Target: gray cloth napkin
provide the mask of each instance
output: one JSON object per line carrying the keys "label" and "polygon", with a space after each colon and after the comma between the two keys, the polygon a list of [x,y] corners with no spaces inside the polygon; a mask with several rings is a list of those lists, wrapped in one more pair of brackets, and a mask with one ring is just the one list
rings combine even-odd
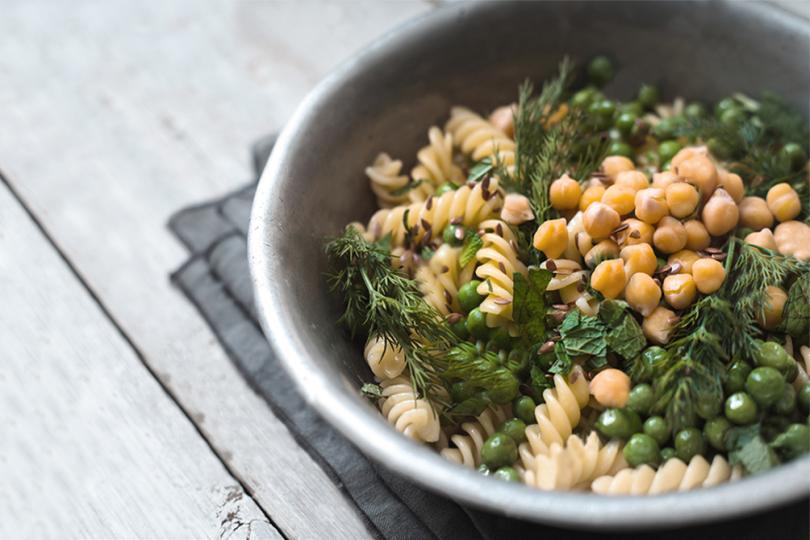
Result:
{"label": "gray cloth napkin", "polygon": [[[171,276],[172,281],[196,307],[211,327],[226,352],[250,384],[267,402],[273,411],[286,425],[295,438],[352,501],[372,534],[380,538],[393,539],[405,538],[474,539],[551,535],[561,540],[589,538],[594,534],[539,525],[463,507],[453,501],[426,491],[370,460],[305,404],[288,375],[273,356],[257,321],[247,261],[246,234],[255,181],[247,186],[214,201],[180,210],[170,218],[169,228],[191,253],[189,260]],[[668,539],[729,537],[758,539],[768,536],[783,538],[808,538],[808,500],[803,500],[789,506],[736,521],[655,533],[622,534],[622,538],[647,538]],[[256,143],[253,153],[257,177],[266,162],[276,137],[268,137]]]}

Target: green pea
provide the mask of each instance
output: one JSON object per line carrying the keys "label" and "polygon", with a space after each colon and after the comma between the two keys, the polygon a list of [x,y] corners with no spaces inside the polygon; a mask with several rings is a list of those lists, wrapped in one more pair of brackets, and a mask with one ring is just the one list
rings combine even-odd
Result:
{"label": "green pea", "polygon": [[596,95],[596,89],[592,87],[587,87],[577,92],[572,96],[571,101],[571,106],[578,108],[587,108],[594,99]]}
{"label": "green pea", "polygon": [[450,325],[450,327],[453,332],[459,339],[464,340],[468,339],[469,335],[469,332],[467,328],[467,323],[466,318],[462,317],[460,319]]}
{"label": "green pea", "polygon": [[486,324],[486,315],[477,307],[469,312],[467,319],[467,331],[476,339],[486,340],[489,336],[490,331]]}
{"label": "green pea", "polygon": [[444,242],[452,246],[461,246],[463,242],[465,234],[464,226],[454,224],[450,224],[445,227],[443,234],[443,238]]}
{"label": "green pea", "polygon": [[657,416],[652,416],[645,421],[643,425],[643,432],[654,439],[660,446],[669,440],[671,434],[669,425],[664,418]]}
{"label": "green pea", "polygon": [[477,471],[485,476],[490,476],[491,472],[489,468],[485,464],[481,464],[477,469]]}
{"label": "green pea", "polygon": [[506,467],[501,467],[494,472],[493,477],[502,480],[512,482],[520,482],[520,477],[516,469],[510,466],[504,466]]}
{"label": "green pea", "polygon": [[648,109],[652,109],[654,105],[658,104],[659,98],[659,94],[658,89],[654,86],[645,84],[640,87],[638,95],[638,100],[642,105]]}
{"label": "green pea", "polygon": [[437,187],[434,193],[434,197],[438,197],[446,193],[451,191],[455,191],[458,187],[457,185],[451,182],[445,182]]}
{"label": "green pea", "polygon": [[476,291],[482,282],[478,280],[472,280],[460,286],[458,296],[459,302],[463,311],[468,313],[480,305],[485,298]]}
{"label": "green pea", "polygon": [[778,401],[784,392],[785,381],[781,373],[777,370],[771,367],[756,367],[749,375],[746,380],[745,387],[746,391],[752,396],[759,406],[766,408]]}
{"label": "green pea", "polygon": [[786,416],[792,414],[796,410],[797,393],[791,384],[785,384],[783,394],[773,405],[773,409],[776,414],[784,415]]}
{"label": "green pea", "polygon": [[696,455],[705,453],[705,443],[701,431],[696,428],[687,428],[677,433],[674,438],[675,451],[678,458],[687,463]]}
{"label": "green pea", "polygon": [[509,436],[518,444],[525,441],[526,437],[525,433],[526,425],[523,421],[517,418],[512,418],[505,421],[500,428],[499,431]]}
{"label": "green pea", "polygon": [[617,118],[614,125],[621,134],[626,136],[630,134],[632,130],[635,125],[637,118],[635,114],[627,112],[621,112]]}
{"label": "green pea", "polygon": [[672,458],[676,456],[676,452],[674,448],[668,447],[664,447],[666,448],[661,449],[660,455],[662,463],[663,462],[665,462]]}
{"label": "green pea", "polygon": [[641,415],[648,415],[653,404],[654,400],[654,393],[652,387],[648,384],[640,384],[633,387],[629,394],[627,406],[630,409]]}
{"label": "green pea", "polygon": [[737,425],[745,425],[753,423],[756,419],[758,414],[758,409],[756,403],[749,394],[742,392],[738,392],[731,395],[726,399],[725,406],[725,415],[728,420]]}
{"label": "green pea", "polygon": [[725,111],[721,114],[720,118],[720,122],[725,125],[729,127],[737,127],[741,125],[746,119],[745,112],[741,109],[737,108],[733,108]]}
{"label": "green pea", "polygon": [[535,413],[536,403],[530,396],[520,396],[513,401],[513,409],[517,417],[527,424],[535,423]]}
{"label": "green pea", "polygon": [[792,171],[796,171],[802,168],[807,161],[807,156],[805,150],[801,145],[794,143],[788,143],[783,146],[779,152],[779,156],[787,163]]}
{"label": "green pea", "polygon": [[698,119],[702,118],[706,116],[706,111],[705,106],[701,103],[697,102],[693,102],[686,106],[684,110],[684,114],[687,118],[694,119]]}
{"label": "green pea", "polygon": [[810,382],[804,384],[798,394],[797,400],[800,408],[806,414],[810,414]]}
{"label": "green pea", "polygon": [[[653,373],[657,372],[667,363],[669,356],[666,350],[658,346],[652,346],[645,349],[642,354],[642,360],[646,368]],[[667,264],[664,260],[660,266]]]}
{"label": "green pea", "polygon": [[642,104],[636,101],[632,101],[621,105],[619,109],[621,113],[628,113],[633,115],[637,118],[642,116],[645,112]]}
{"label": "green pea", "polygon": [[612,62],[606,56],[598,56],[593,58],[589,64],[587,70],[589,78],[595,85],[600,87],[610,81],[614,76],[614,68]]}
{"label": "green pea", "polygon": [[730,148],[728,144],[722,140],[718,138],[712,137],[707,142],[707,146],[711,154],[721,160],[729,159],[733,156]]}
{"label": "green pea", "polygon": [[725,417],[719,416],[712,419],[708,420],[704,426],[703,434],[706,441],[715,449],[721,451],[725,451],[725,436],[728,430],[731,426],[730,422]]}
{"label": "green pea", "polygon": [[516,442],[511,437],[503,433],[496,432],[485,441],[481,449],[481,458],[483,463],[491,469],[497,469],[501,467],[512,465],[516,460],[518,455]]}
{"label": "green pea", "polygon": [[714,112],[716,118],[720,119],[723,113],[728,110],[741,108],[737,101],[732,98],[728,97],[721,100],[715,105]]}
{"label": "green pea", "polygon": [[744,389],[746,380],[752,369],[747,362],[740,360],[735,360],[727,370],[727,377],[724,386],[725,392],[728,394],[738,392]]}
{"label": "green pea", "polygon": [[676,133],[677,124],[673,117],[662,119],[652,130],[653,135],[660,140],[672,139],[675,137]]}
{"label": "green pea", "polygon": [[795,423],[791,425],[773,441],[772,446],[787,460],[793,459],[801,455],[810,451],[810,429],[807,425]]}
{"label": "green pea", "polygon": [[619,141],[615,141],[610,144],[608,151],[608,155],[612,156],[617,155],[624,156],[633,159],[634,155],[632,148],[629,144]]}
{"label": "green pea", "polygon": [[641,430],[641,423],[638,415],[631,411],[624,409],[618,409],[613,408],[604,410],[597,419],[596,426],[597,430],[609,438],[615,438],[628,439],[635,433]]}
{"label": "green pea", "polygon": [[470,398],[474,393],[474,387],[463,382],[460,381],[452,384],[450,390],[451,396],[455,402],[460,402]]}
{"label": "green pea", "polygon": [[644,464],[653,465],[657,464],[660,456],[660,451],[659,446],[653,437],[642,433],[635,433],[627,442],[623,450],[623,454],[628,463],[634,467]]}
{"label": "green pea", "polygon": [[667,140],[660,143],[658,150],[659,161],[662,163],[670,161],[682,148],[681,144],[674,140]]}
{"label": "green pea", "polygon": [[714,397],[711,395],[700,395],[696,400],[696,413],[702,418],[707,420],[715,417],[721,413],[723,405],[722,395]]}

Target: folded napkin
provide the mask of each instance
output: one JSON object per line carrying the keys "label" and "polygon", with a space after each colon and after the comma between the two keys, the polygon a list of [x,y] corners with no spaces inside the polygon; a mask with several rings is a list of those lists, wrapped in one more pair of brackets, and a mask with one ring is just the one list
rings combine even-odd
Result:
{"label": "folded napkin", "polygon": [[[258,323],[248,267],[246,237],[251,205],[256,183],[255,179],[244,187],[217,200],[180,210],[170,218],[169,228],[191,253],[189,260],[171,276],[172,281],[196,307],[210,326],[226,352],[250,384],[266,401],[277,417],[285,424],[296,439],[354,504],[372,536],[388,539],[408,538],[471,539],[553,535],[556,540],[590,538],[594,534],[540,525],[463,507],[451,500],[422,489],[369,459],[310,408],[306,404],[278,360],[274,358]],[[666,539],[734,537],[738,540],[748,538],[808,538],[808,500],[803,500],[783,508],[733,521],[656,533],[623,534],[621,538],[649,538]],[[258,178],[276,138],[271,136],[259,141],[253,148],[254,166]]]}

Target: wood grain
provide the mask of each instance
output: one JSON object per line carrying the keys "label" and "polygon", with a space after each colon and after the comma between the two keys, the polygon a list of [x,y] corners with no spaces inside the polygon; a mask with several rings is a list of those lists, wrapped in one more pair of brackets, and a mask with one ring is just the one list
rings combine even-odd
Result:
{"label": "wood grain", "polygon": [[[187,255],[164,228],[168,216],[179,207],[227,192],[249,178],[248,146],[257,136],[279,129],[303,95],[329,68],[376,35],[431,6],[416,2],[287,3],[277,2],[202,3],[189,0],[151,3],[101,2],[50,3],[20,0],[4,3],[0,26],[0,162],[7,176],[168,389],[263,508],[286,535],[297,538],[355,538],[368,536],[363,524],[336,486],[299,447],[259,397],[249,390],[192,307],[169,284],[167,276]],[[126,377],[118,371],[119,353],[109,355],[108,369],[124,378],[112,381],[105,391],[115,395]],[[62,498],[77,485],[46,482],[39,486]],[[54,380],[54,398],[73,395],[69,384]],[[54,406],[52,427],[71,419],[68,413]],[[49,428],[32,435],[30,445],[47,445]],[[146,493],[121,493],[118,504]],[[132,410],[130,416],[153,415],[152,409]],[[69,320],[52,321],[53,332],[62,324],[70,328]],[[60,356],[41,355],[37,359],[55,363]],[[91,519],[82,525],[91,533],[97,524]],[[81,329],[94,340],[94,324]],[[47,308],[49,299],[39,296],[39,309]],[[128,523],[135,531],[150,524]],[[17,329],[31,339],[31,328]],[[13,489],[25,479],[14,476]],[[81,358],[89,351],[72,351]]]}
{"label": "wood grain", "polygon": [[0,372],[0,476],[1,538],[62,538],[145,537],[248,538],[262,530],[268,538],[282,538],[224,467],[173,401],[169,398],[4,186],[0,184],[0,323],[3,360]]}

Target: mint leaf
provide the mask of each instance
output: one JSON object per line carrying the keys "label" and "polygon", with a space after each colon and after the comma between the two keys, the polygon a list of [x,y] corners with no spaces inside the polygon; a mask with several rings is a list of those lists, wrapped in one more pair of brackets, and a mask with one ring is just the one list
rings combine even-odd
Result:
{"label": "mint leaf", "polygon": [[379,385],[371,383],[363,384],[360,390],[362,395],[367,398],[371,400],[375,400],[379,399],[383,397],[382,389]]}
{"label": "mint leaf", "polygon": [[568,354],[565,347],[561,341],[555,344],[554,351],[556,359],[549,369],[550,373],[565,375],[569,373],[573,365],[572,360]]}
{"label": "mint leaf", "polygon": [[784,311],[783,326],[784,331],[797,339],[801,339],[807,336],[810,323],[810,273],[805,273],[798,278],[789,289],[788,298]]}
{"label": "mint leaf", "polygon": [[546,310],[545,299],[545,290],[552,277],[551,271],[534,267],[529,267],[527,278],[518,272],[513,274],[514,285],[513,304],[513,320],[521,326],[525,337],[532,343],[537,343],[542,341],[546,338],[545,319]]}
{"label": "mint leaf", "polygon": [[[605,337],[607,328],[598,317],[582,315],[578,310],[574,310],[568,314],[559,328],[562,343],[568,355],[574,357],[585,355],[595,357],[596,364],[606,363],[607,345]],[[601,367],[597,365],[593,367]]]}
{"label": "mint leaf", "polygon": [[753,474],[765,471],[779,463],[773,451],[765,442],[760,434],[760,424],[754,424],[750,426],[730,428],[725,439],[726,445],[729,450],[729,461],[732,465],[741,463],[749,473]]}
{"label": "mint leaf", "polygon": [[488,174],[494,169],[494,164],[490,158],[485,158],[478,162],[471,167],[469,171],[468,177],[468,181],[477,181],[481,179]]}
{"label": "mint leaf", "polygon": [[615,326],[621,323],[622,320],[627,313],[626,310],[628,305],[625,301],[605,299],[600,305],[598,315],[601,320],[609,327]]}
{"label": "mint leaf", "polygon": [[460,268],[462,269],[474,259],[477,252],[479,250],[483,247],[483,242],[475,230],[470,229],[466,232],[460,256],[459,263]]}

